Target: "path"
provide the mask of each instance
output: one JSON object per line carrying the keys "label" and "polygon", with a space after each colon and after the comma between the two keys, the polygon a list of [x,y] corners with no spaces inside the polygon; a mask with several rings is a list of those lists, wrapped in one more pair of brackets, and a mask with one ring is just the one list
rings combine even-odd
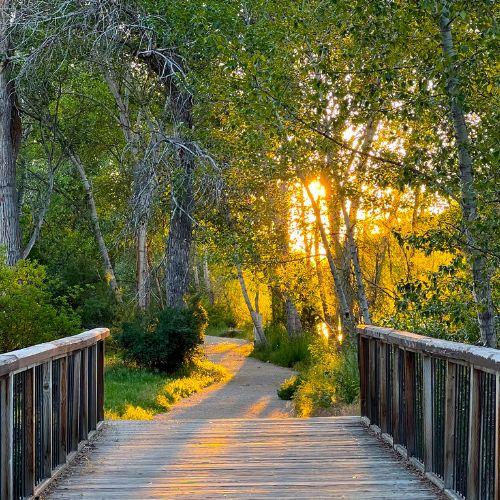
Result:
{"label": "path", "polygon": [[192,499],[242,498],[309,499],[334,498],[363,499],[436,499],[433,489],[416,475],[406,469],[391,450],[384,446],[360,425],[359,417],[340,417],[301,419],[292,418],[290,408],[276,397],[276,387],[292,372],[245,357],[248,349],[243,342],[235,340],[209,339],[208,351],[211,358],[220,361],[236,374],[232,380],[186,400],[171,412],[152,421],[110,421],[100,435],[71,467],[48,498],[55,499],[164,499],[182,497]]}

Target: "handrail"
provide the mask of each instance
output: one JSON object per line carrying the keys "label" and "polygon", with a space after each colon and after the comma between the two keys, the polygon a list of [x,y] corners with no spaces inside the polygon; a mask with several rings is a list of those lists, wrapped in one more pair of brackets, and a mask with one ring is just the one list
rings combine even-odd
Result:
{"label": "handrail", "polygon": [[460,496],[469,499],[499,499],[500,493],[500,350],[462,344],[374,326],[360,326],[358,330],[361,407],[361,412],[366,422],[400,453],[418,467],[450,497]]}
{"label": "handrail", "polygon": [[109,334],[109,329],[99,328],[76,335],[0,355],[0,499],[15,500],[36,495],[45,487],[53,476],[72,459],[78,449],[98,428],[104,417],[104,340]]}

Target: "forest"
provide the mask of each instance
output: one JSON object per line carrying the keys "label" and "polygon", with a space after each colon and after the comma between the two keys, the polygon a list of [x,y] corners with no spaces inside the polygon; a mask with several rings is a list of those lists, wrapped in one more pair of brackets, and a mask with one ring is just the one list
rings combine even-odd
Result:
{"label": "forest", "polygon": [[197,348],[201,333],[242,336],[255,342],[254,357],[297,368],[301,375],[280,389],[293,392],[301,385],[303,414],[332,403],[331,392],[348,403],[356,400],[356,325],[372,324],[455,341],[496,348],[498,337],[500,235],[497,24],[498,4],[491,0],[350,0],[1,0],[0,5],[0,250],[0,353],[15,350],[99,326],[112,328],[112,346],[151,371],[178,371]]}

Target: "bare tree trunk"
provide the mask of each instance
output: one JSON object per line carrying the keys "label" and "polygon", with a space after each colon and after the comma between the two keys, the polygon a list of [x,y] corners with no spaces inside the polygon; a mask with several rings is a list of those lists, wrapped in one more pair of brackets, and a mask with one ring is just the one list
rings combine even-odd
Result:
{"label": "bare tree trunk", "polygon": [[321,218],[321,214],[319,206],[317,202],[312,194],[306,181],[302,179],[305,188],[315,214],[316,223],[321,237],[322,242],[326,252],[331,273],[334,281],[336,294],[341,312],[341,321],[343,328],[351,340],[354,341],[356,333],[355,326],[349,306],[346,297],[344,288],[340,274],[337,268],[336,269],[334,258],[330,248],[327,234]]}
{"label": "bare tree trunk", "polygon": [[136,255],[136,263],[137,267],[136,272],[137,300],[137,306],[140,311],[145,311],[149,306],[150,299],[149,280],[148,252],[147,249],[147,221],[142,220],[139,224],[137,231],[136,246],[137,244]]}
{"label": "bare tree trunk", "polygon": [[254,341],[256,345],[262,345],[267,343],[267,341],[263,327],[262,322],[262,317],[259,312],[255,310],[251,302],[246,285],[243,274],[241,266],[242,265],[236,264],[238,278],[242,292],[243,297],[248,310],[252,320],[254,327],[255,338]]}
{"label": "bare tree trunk", "polygon": [[323,318],[327,324],[331,325],[332,323],[328,310],[328,306],[326,297],[323,271],[321,265],[321,259],[319,253],[319,240],[317,228],[314,232],[314,252],[315,256],[314,258],[319,291],[319,294],[322,307]]}
{"label": "bare tree trunk", "polygon": [[102,234],[92,189],[90,182],[87,177],[83,164],[78,156],[73,151],[68,151],[69,156],[81,179],[85,190],[90,211],[90,215],[95,235],[101,255],[106,275],[106,279],[114,293],[117,302],[121,303],[122,299],[121,292],[118,285],[107,247]]}
{"label": "bare tree trunk", "polygon": [[349,215],[346,209],[345,204],[342,199],[341,205],[344,221],[346,226],[347,242],[353,266],[356,282],[358,301],[364,323],[367,325],[371,324],[371,320],[369,311],[369,307],[362,275],[357,244],[354,237],[354,231],[350,221]]}
{"label": "bare tree trunk", "polygon": [[8,266],[14,265],[21,258],[21,239],[20,216],[16,183],[16,160],[21,134],[21,122],[19,112],[16,105],[15,89],[14,84],[10,79],[10,70],[9,55],[11,51],[10,42],[8,33],[11,13],[10,2],[6,0],[0,0],[0,51],[2,58],[0,65],[0,245],[5,247],[7,253],[6,257]]}
{"label": "bare tree trunk", "polygon": [[451,28],[451,18],[449,10],[449,1],[441,0],[440,25],[442,48],[446,63],[446,73],[447,77],[446,90],[449,100],[452,122],[454,130],[460,173],[461,200],[462,216],[466,240],[466,249],[472,270],[474,298],[477,305],[477,314],[482,344],[491,347],[496,347],[497,343],[495,326],[496,320],[492,298],[491,283],[491,278],[484,255],[479,247],[475,232],[475,226],[478,219],[477,197],[474,184],[473,161],[469,151],[470,141],[461,100],[459,75],[457,68],[456,53],[453,43]]}

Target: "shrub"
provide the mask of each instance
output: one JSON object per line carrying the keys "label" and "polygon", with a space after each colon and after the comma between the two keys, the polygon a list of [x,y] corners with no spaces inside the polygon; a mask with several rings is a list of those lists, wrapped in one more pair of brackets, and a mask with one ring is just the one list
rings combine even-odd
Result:
{"label": "shrub", "polygon": [[50,292],[50,283],[47,278],[44,267],[28,261],[19,261],[14,267],[7,267],[0,255],[0,352],[6,352],[78,333],[80,328],[80,317],[69,307],[66,296],[54,297]]}
{"label": "shrub", "polygon": [[207,324],[207,315],[201,304],[182,309],[176,308],[167,308],[156,315],[140,317],[134,321],[123,325],[122,333],[117,337],[118,346],[123,349],[125,359],[134,361],[140,366],[168,373],[174,372],[192,360],[202,342]]}
{"label": "shrub", "polygon": [[301,376],[293,376],[284,381],[281,385],[277,392],[279,398],[283,400],[292,400],[302,381]]}
{"label": "shrub", "polygon": [[266,337],[268,341],[266,345],[256,347],[253,352],[252,356],[263,361],[269,361],[280,366],[289,367],[297,367],[298,364],[307,364],[309,359],[309,346],[312,340],[312,336],[305,333],[301,336],[292,339],[288,336],[285,328],[281,325],[272,325],[265,328]]}
{"label": "shrub", "polygon": [[345,346],[339,351],[336,344],[332,344],[319,337],[311,346],[311,362],[309,367],[302,375],[302,381],[298,387],[294,396],[295,408],[299,416],[310,416],[320,409],[330,408],[339,404],[353,404],[359,399],[359,377],[357,359],[357,353],[355,349]]}

